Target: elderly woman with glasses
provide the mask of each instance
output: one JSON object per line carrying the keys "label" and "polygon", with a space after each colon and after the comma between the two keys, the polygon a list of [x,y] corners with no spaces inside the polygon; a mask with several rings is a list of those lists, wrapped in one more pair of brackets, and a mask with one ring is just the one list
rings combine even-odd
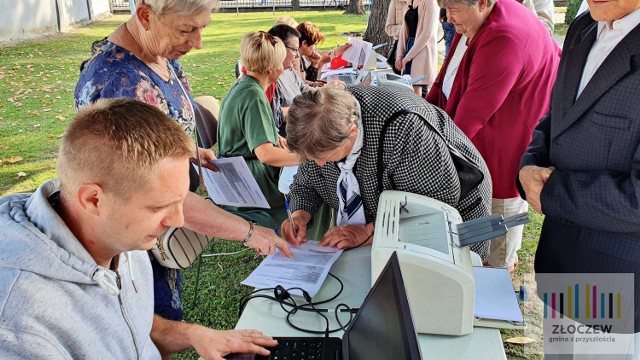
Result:
{"label": "elderly woman with glasses", "polygon": [[244,37],[240,46],[241,60],[246,69],[246,73],[234,83],[222,102],[220,108],[218,132],[219,156],[224,157],[240,156],[245,159],[250,170],[271,207],[267,210],[248,208],[226,207],[225,208],[247,219],[272,228],[277,227],[287,216],[284,205],[284,196],[278,191],[279,167],[299,164],[298,156],[287,149],[285,143],[279,140],[278,131],[274,123],[272,110],[264,91],[279,78],[283,72],[283,62],[288,53],[283,41],[265,32],[251,32]]}
{"label": "elderly woman with glasses", "polygon": [[[190,87],[184,72],[178,60],[194,48],[199,49],[202,45],[202,32],[209,23],[215,0],[137,0],[135,12],[131,18],[107,37],[92,44],[92,57],[82,64],[80,77],[75,90],[75,104],[78,109],[101,98],[129,97],[156,106],[179,124],[189,135],[195,130],[195,120],[199,110],[190,93]],[[169,353],[193,347],[205,358],[216,358],[230,352],[249,352],[269,353],[262,346],[273,346],[274,341],[255,332],[217,331],[193,324],[184,323],[181,299],[181,279],[179,271],[163,267],[151,257],[154,280],[154,339],[163,353]],[[274,244],[290,255],[286,242],[274,234],[273,229],[250,225],[246,220],[226,212],[190,191],[184,202],[185,227],[207,235],[231,240],[242,241],[264,254],[268,253]],[[211,150],[198,148],[203,166],[209,166],[208,160],[215,158]],[[197,187],[197,181],[193,181],[192,191]],[[196,174],[192,166],[191,173]]]}
{"label": "elderly woman with glasses", "polygon": [[[319,90],[306,92],[296,98],[289,111],[287,122],[287,142],[290,150],[306,160],[300,167],[291,187],[290,196],[293,224],[286,219],[281,226],[285,239],[293,244],[305,243],[308,224],[323,201],[338,211],[338,225],[327,232],[319,244],[343,249],[371,244],[381,184],[382,190],[399,190],[428,196],[455,207],[465,221],[490,214],[491,183],[487,168],[477,150],[444,112],[411,93],[377,87],[352,86],[347,90],[326,87]],[[451,145],[470,160],[484,175],[484,179],[462,195],[460,181],[447,144]],[[488,254],[488,242],[482,242],[471,248],[484,259]],[[382,134],[383,124],[395,115],[399,116],[390,122],[386,134]],[[383,169],[382,183],[378,185],[377,168]],[[396,114],[405,109],[414,110],[412,114]],[[382,164],[377,159],[379,150],[382,155]],[[438,129],[440,136],[426,122]]]}
{"label": "elderly woman with glasses", "polygon": [[[499,213],[506,217],[527,211],[527,204],[520,197],[514,180],[517,176],[520,160],[532,137],[532,131],[549,108],[549,101],[560,58],[560,50],[542,23],[526,8],[515,1],[495,0],[440,0],[447,13],[448,20],[455,26],[456,34],[452,43],[450,53],[426,98],[431,103],[445,110],[455,123],[471,140],[487,163],[493,182],[492,214]],[[506,267],[513,272],[517,263],[517,250],[521,247],[522,226],[509,229],[506,235],[491,241],[491,253],[486,264],[498,267]]]}

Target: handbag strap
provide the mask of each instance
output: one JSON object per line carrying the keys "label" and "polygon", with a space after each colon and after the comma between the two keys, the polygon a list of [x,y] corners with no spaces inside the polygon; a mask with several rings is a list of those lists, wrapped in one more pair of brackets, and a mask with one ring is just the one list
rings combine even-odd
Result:
{"label": "handbag strap", "polygon": [[[206,187],[204,185],[203,172],[199,150],[198,141],[198,128],[197,123],[194,127],[195,142],[196,150],[196,159],[198,170],[199,179],[199,183],[198,188],[202,191],[206,191]],[[188,93],[184,87],[181,80],[177,75],[172,65],[168,63],[168,66],[172,74],[175,78],[190,106],[192,116],[195,123],[196,121],[195,105],[192,101]]]}
{"label": "handbag strap", "polygon": [[[466,159],[470,163],[477,168],[473,161],[463,154],[457,149],[452,146],[445,138],[438,128],[434,125],[425,117],[420,113],[410,109],[405,108],[397,111],[388,118],[383,125],[379,140],[379,144],[377,154],[377,177],[378,191],[380,194],[383,190],[382,182],[384,169],[383,166],[383,152],[384,140],[388,129],[391,123],[399,117],[403,115],[408,115],[413,114],[420,118],[433,132],[439,136],[447,147],[453,162],[453,156]],[[442,118],[442,114],[438,113],[439,118]]]}

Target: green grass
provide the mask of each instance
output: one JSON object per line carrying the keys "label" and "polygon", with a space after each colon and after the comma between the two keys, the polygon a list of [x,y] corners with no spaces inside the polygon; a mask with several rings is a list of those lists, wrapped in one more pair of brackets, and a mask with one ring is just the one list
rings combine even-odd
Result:
{"label": "green grass", "polygon": [[[59,138],[74,115],[73,92],[79,73],[79,64],[89,56],[91,43],[106,36],[125,20],[127,16],[115,16],[67,34],[51,36],[37,40],[0,48],[0,160],[18,156],[24,159],[13,164],[6,162],[0,163],[0,196],[18,192],[32,192],[42,182],[55,176],[55,164]],[[269,29],[276,18],[285,14],[294,17],[299,21],[309,20],[317,23],[328,37],[321,47],[330,48],[346,40],[345,33],[363,32],[366,24],[363,16],[343,15],[339,12],[295,12],[279,13],[261,12],[237,14],[212,14],[212,20],[203,35],[203,49],[192,52],[181,61],[189,77],[194,95],[212,95],[221,99],[234,80],[234,65],[239,56],[239,43],[245,32]],[[239,299],[250,290],[239,284],[259,263],[250,250],[236,255],[203,259],[197,302],[194,303],[196,267],[183,271],[184,285],[183,301],[187,320],[220,329],[232,329],[237,320]],[[526,226],[519,267],[515,281],[533,272],[533,256],[540,230],[541,216],[534,215],[532,224]],[[508,359],[539,359],[540,355],[528,355],[531,349],[540,349],[534,345],[529,347],[505,345]],[[244,249],[239,243],[215,240],[206,252],[229,252]],[[192,350],[176,356],[177,360],[197,358]],[[522,332],[502,331],[503,339],[522,335]],[[534,314],[530,321],[539,321]],[[26,172],[26,177],[17,175]]]}
{"label": "green grass", "polygon": [[[81,62],[89,57],[91,42],[104,38],[129,17],[121,15],[97,22],[68,34],[50,36],[38,40],[0,48],[0,160],[18,156],[24,159],[16,164],[0,163],[0,196],[11,193],[33,191],[41,180],[55,177],[55,161],[60,136],[74,115],[73,94]],[[365,31],[365,16],[343,15],[339,12],[281,12],[274,15],[270,12],[246,13],[238,15],[231,13],[215,13],[203,36],[203,49],[193,51],[181,60],[190,81],[194,96],[211,95],[221,99],[234,81],[234,65],[239,56],[239,42],[248,31],[267,30],[274,24],[275,19],[285,14],[294,17],[299,21],[311,20],[318,24],[328,36],[320,48],[332,48],[347,40],[343,33]],[[26,176],[18,176],[18,172],[25,172]]]}

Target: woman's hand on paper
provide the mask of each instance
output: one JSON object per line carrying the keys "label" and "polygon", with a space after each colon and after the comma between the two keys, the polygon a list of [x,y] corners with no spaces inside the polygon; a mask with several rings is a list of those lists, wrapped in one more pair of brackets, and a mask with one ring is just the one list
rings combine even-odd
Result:
{"label": "woman's hand on paper", "polygon": [[244,245],[256,250],[256,252],[262,255],[268,255],[277,248],[287,257],[291,258],[292,254],[287,241],[277,235],[273,229],[271,229],[257,225],[254,225],[254,233],[250,239]]}
{"label": "woman's hand on paper", "polygon": [[362,244],[366,241],[370,244],[372,231],[369,229],[370,225],[354,225],[348,224],[346,225],[337,226],[330,229],[326,232],[319,244],[321,246],[334,247],[340,249],[344,249],[356,247]]}

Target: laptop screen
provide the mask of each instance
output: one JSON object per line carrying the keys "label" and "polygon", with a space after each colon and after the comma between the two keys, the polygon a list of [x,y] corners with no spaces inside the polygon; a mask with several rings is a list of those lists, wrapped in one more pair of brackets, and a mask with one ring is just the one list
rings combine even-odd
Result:
{"label": "laptop screen", "polygon": [[343,358],[353,360],[394,359],[421,359],[419,347],[399,264],[397,255],[395,251],[361,306],[352,323],[343,336]]}

